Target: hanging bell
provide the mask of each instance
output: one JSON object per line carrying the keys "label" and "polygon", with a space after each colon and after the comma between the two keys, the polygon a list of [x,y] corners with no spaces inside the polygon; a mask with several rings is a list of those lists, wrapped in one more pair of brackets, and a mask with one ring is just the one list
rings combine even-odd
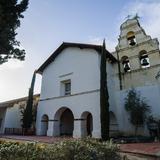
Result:
{"label": "hanging bell", "polygon": [[135,39],[130,39],[130,45],[133,46],[137,43],[133,40]]}
{"label": "hanging bell", "polygon": [[149,64],[146,58],[145,58],[143,59],[142,60],[142,65],[145,66],[149,65]]}
{"label": "hanging bell", "polygon": [[128,63],[127,62],[124,66],[124,71],[126,72],[130,71],[130,68]]}

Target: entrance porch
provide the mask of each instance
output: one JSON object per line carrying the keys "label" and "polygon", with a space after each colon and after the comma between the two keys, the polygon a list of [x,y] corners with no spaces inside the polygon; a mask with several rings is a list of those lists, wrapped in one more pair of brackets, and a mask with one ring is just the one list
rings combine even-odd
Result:
{"label": "entrance porch", "polygon": [[77,119],[71,110],[72,109],[70,109],[66,107],[63,107],[59,109],[55,112],[54,119],[48,118],[50,117],[46,114],[44,114],[41,118],[40,133],[39,135],[44,136],[48,136],[61,137],[59,136],[68,137],[74,137],[79,138],[88,136],[92,137],[93,127],[93,117],[91,112],[86,111],[82,113],[80,118]]}

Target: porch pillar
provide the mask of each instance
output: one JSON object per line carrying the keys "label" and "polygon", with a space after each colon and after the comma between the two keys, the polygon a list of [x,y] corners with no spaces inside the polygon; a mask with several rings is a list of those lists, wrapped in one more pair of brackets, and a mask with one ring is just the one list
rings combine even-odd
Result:
{"label": "porch pillar", "polygon": [[76,138],[81,138],[81,119],[74,119],[74,126],[73,137]]}
{"label": "porch pillar", "polygon": [[53,136],[55,137],[60,136],[60,121],[58,120],[54,120],[53,131]]}
{"label": "porch pillar", "polygon": [[93,126],[92,137],[95,138],[101,138],[101,128],[100,124],[98,120],[100,119],[96,118],[93,117]]}
{"label": "porch pillar", "polygon": [[48,123],[48,124],[47,136],[53,136],[53,135],[54,121],[53,120],[49,120]]}

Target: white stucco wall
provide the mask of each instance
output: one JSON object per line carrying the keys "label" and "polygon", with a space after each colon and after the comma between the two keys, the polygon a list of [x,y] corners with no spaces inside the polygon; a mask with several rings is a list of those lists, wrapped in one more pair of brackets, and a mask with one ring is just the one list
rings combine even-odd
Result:
{"label": "white stucco wall", "polygon": [[22,119],[20,111],[19,106],[18,104],[14,104],[14,106],[12,107],[7,108],[5,119],[4,128],[21,128],[21,117]]}
{"label": "white stucco wall", "polygon": [[[42,80],[41,101],[39,102],[37,118],[37,134],[40,135],[41,133],[41,118],[44,114],[48,115],[50,120],[47,135],[52,136],[56,135],[56,133],[53,126],[57,123],[54,116],[59,108],[65,107],[69,108],[73,113],[75,119],[80,119],[83,112],[87,111],[91,113],[93,117],[93,131],[92,135],[97,138],[101,136],[100,129],[100,99],[99,95],[100,81],[100,55],[95,52],[94,50],[73,48],[68,48],[63,51],[56,59],[56,60],[47,67],[44,71]],[[118,66],[114,64],[107,62],[107,82],[109,94],[109,99],[110,109],[114,114],[117,120],[118,126],[118,130],[123,133],[128,134],[134,134],[134,127],[130,124],[128,115],[124,108],[124,100],[127,94],[127,90],[119,91],[119,80],[117,72]],[[156,85],[149,85],[141,87],[134,88],[141,92],[142,97],[146,97],[148,103],[152,108],[152,113],[155,114],[160,113],[160,109],[158,106],[159,102],[158,101],[160,94],[160,84],[158,81]],[[69,79],[71,80],[71,96],[61,96],[60,82]],[[74,137],[81,137],[81,121],[74,120]],[[143,134],[148,134],[146,127],[143,131]]]}
{"label": "white stucco wall", "polygon": [[[145,98],[147,103],[147,104],[151,106],[151,114],[152,114],[157,117],[159,117],[160,115],[160,107],[159,103],[160,95],[160,85],[150,85],[152,86],[147,86],[139,87],[135,88],[136,90],[140,92],[141,96]],[[117,103],[118,107],[116,108],[120,111],[116,111],[118,112],[118,116],[119,120],[118,119],[120,129],[121,131],[126,133],[127,134],[132,134],[134,133],[134,129],[132,125],[130,124],[129,119],[128,113],[126,111],[124,107],[124,100],[127,95],[127,92],[130,90],[123,90],[121,91],[117,91],[116,96]],[[148,135],[148,131],[146,127],[145,127],[143,131],[141,133],[145,135]]]}
{"label": "white stucco wall", "polygon": [[[0,119],[3,115],[3,126],[1,130],[3,130],[0,132],[4,133],[5,132],[5,128],[9,129],[6,131],[10,133],[16,132],[14,133],[19,133],[21,131],[22,127],[21,124],[22,126],[21,118],[22,120],[22,114],[21,112],[22,108],[24,109],[26,105],[27,99],[25,96],[24,98],[20,98],[15,100],[4,102],[1,103],[1,106],[5,106],[3,107],[4,108],[0,107]],[[39,99],[39,95],[35,95],[34,98],[34,102],[33,100],[34,107],[37,107],[37,104]],[[15,129],[17,130],[14,130]]]}
{"label": "white stucco wall", "polygon": [[[37,134],[40,134],[41,132],[41,117],[45,114],[47,114],[48,115],[50,120],[56,120],[55,115],[59,108],[66,107],[68,108],[73,112],[74,118],[75,119],[81,119],[81,116],[84,111],[87,111],[91,113],[93,117],[93,133],[92,133],[95,137],[99,137],[100,135],[100,126],[99,99],[99,92],[97,91],[91,93],[78,95],[66,97],[59,98],[51,100],[43,101],[41,101],[39,102],[37,120]],[[75,121],[74,129],[74,133],[73,133],[75,137],[79,137],[81,133],[81,122],[79,121]],[[49,120],[49,123],[51,123],[49,127],[48,134],[49,136],[53,136],[53,126],[55,122],[50,122]]]}
{"label": "white stucco wall", "polygon": [[[96,51],[95,50],[72,48],[68,48],[63,50],[61,54],[59,54],[55,61],[48,66],[47,67],[44,71],[42,76],[42,80],[41,99],[60,96],[60,82],[64,80],[71,79],[71,90],[72,94],[74,94],[86,91],[94,90],[99,88],[99,76],[98,76],[100,64],[99,63],[99,57]],[[69,74],[68,77],[64,75]]]}
{"label": "white stucco wall", "polygon": [[[49,123],[48,136],[54,136],[53,126],[55,122],[54,116],[58,109],[62,107],[66,107],[70,109],[73,113],[75,119],[79,119],[80,119],[83,112],[87,111],[91,113],[93,117],[93,129],[92,136],[98,138],[101,136],[100,129],[100,99],[99,95],[100,83],[100,56],[95,50],[91,49],[68,48],[63,50],[61,54],[56,58],[54,62],[49,65],[44,71],[42,75],[42,79],[41,98],[40,96],[41,101],[39,102],[37,118],[37,129],[38,127],[37,134],[40,135],[41,133],[41,118],[44,114],[48,115],[50,120]],[[111,64],[107,63],[108,82],[108,86],[109,90],[111,107],[114,111],[115,104],[114,97],[114,91],[115,83],[116,79],[114,79],[115,76],[113,68]],[[66,97],[61,96],[60,82],[69,79],[71,80],[71,96],[64,96]],[[74,130],[73,137],[81,137],[81,121],[75,120],[74,123]],[[50,100],[43,100],[47,98],[50,98]]]}

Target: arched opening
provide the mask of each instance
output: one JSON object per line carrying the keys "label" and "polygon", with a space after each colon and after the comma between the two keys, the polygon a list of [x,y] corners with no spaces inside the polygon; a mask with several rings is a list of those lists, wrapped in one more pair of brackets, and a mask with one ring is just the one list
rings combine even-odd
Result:
{"label": "arched opening", "polygon": [[54,119],[55,120],[54,127],[54,136],[73,136],[74,122],[74,117],[72,112],[69,108],[63,107],[59,109],[56,113]]}
{"label": "arched opening", "polygon": [[83,112],[81,116],[81,136],[84,137],[88,136],[92,136],[93,126],[93,118],[91,113],[89,112]]}
{"label": "arched opening", "polygon": [[74,125],[73,127],[74,123],[74,118],[72,113],[70,109],[66,109],[62,114],[60,118],[60,135],[65,135],[72,136],[73,135],[73,131]]}
{"label": "arched opening", "polygon": [[110,113],[110,134],[111,136],[115,136],[118,132],[118,126],[117,119],[115,115],[111,110]]}
{"label": "arched opening", "polygon": [[121,59],[121,61],[123,66],[124,72],[130,72],[131,70],[129,59],[127,56],[123,56]]}
{"label": "arched opening", "polygon": [[127,33],[127,37],[128,43],[130,46],[134,46],[136,43],[135,33],[132,31],[131,31]]}
{"label": "arched opening", "polygon": [[143,50],[141,52],[140,50],[139,57],[140,63],[142,68],[146,68],[150,67],[149,57],[148,56],[147,51]]}
{"label": "arched opening", "polygon": [[47,116],[46,114],[42,116],[41,123],[41,135],[46,136],[47,135],[48,125],[48,120],[49,122],[48,114]]}

